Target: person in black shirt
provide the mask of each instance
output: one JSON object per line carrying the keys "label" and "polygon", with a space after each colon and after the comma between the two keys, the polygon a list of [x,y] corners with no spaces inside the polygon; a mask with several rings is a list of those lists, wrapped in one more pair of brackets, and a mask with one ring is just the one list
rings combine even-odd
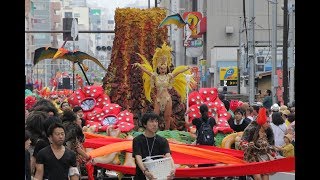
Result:
{"label": "person in black shirt", "polygon": [[[43,125],[45,131],[46,137],[42,137],[38,139],[35,145],[34,150],[32,156],[35,160],[39,151],[47,146],[51,145],[50,144],[49,139],[47,137],[49,136],[48,131],[49,128],[51,124],[56,123],[54,122],[61,123],[61,119],[57,116],[49,116],[47,120],[46,119]],[[45,177],[47,177],[47,174],[44,174]]]}
{"label": "person in black shirt", "polygon": [[[195,118],[192,120],[192,124],[187,121],[187,119],[185,120],[186,126],[196,125],[196,131],[198,132],[202,124],[202,123],[206,123],[208,121],[209,121],[208,124],[209,123],[212,129],[217,123],[216,124],[216,119],[218,119],[218,115],[215,111],[215,118],[209,117],[208,112],[209,110],[207,105],[206,104],[202,104],[200,105],[200,109],[201,117],[199,118]],[[196,144],[199,144],[197,141]],[[214,143],[213,145],[215,145]]]}
{"label": "person in black shirt", "polygon": [[[144,133],[139,135],[133,139],[133,158],[135,158],[136,168],[136,174],[134,178],[136,180],[145,180],[146,177],[153,180],[154,176],[144,165],[142,159],[143,159],[149,156],[163,155],[165,157],[171,157],[169,145],[167,139],[164,138],[156,134],[158,130],[158,122],[160,118],[158,114],[152,113],[147,113],[142,116],[141,122],[145,129]],[[175,172],[174,163],[172,159],[172,170],[167,179],[173,179]]]}
{"label": "person in black shirt", "polygon": [[239,132],[244,131],[245,128],[249,125],[251,121],[250,119],[245,117],[245,112],[240,108],[239,108],[235,110],[234,113],[235,116],[234,119],[230,119],[228,122],[230,126],[235,132]]}
{"label": "person in black shirt", "polygon": [[[47,179],[52,180],[69,180],[69,176],[71,180],[79,180],[79,172],[76,166],[76,157],[75,153],[70,150],[63,145],[65,140],[65,129],[61,123],[53,123],[48,130],[49,138],[51,145],[44,148],[38,152],[36,159],[36,173],[34,179],[37,180]],[[44,177],[44,174],[47,174],[47,177]],[[48,173],[43,173],[46,171]]]}
{"label": "person in black shirt", "polygon": [[48,131],[48,127],[49,129],[50,125],[56,122],[58,123],[62,123],[61,119],[57,116],[49,116],[47,120],[45,120],[44,125],[43,123],[45,133],[46,135],[46,137],[43,137],[39,138],[35,145],[34,152],[33,151],[33,156],[36,157],[38,152],[45,147],[49,145],[50,145],[50,143],[47,137],[49,136]]}

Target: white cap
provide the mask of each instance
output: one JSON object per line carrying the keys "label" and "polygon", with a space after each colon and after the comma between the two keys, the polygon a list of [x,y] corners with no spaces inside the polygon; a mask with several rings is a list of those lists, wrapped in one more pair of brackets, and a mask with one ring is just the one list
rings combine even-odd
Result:
{"label": "white cap", "polygon": [[271,106],[271,111],[279,111],[280,109],[279,105],[276,103]]}

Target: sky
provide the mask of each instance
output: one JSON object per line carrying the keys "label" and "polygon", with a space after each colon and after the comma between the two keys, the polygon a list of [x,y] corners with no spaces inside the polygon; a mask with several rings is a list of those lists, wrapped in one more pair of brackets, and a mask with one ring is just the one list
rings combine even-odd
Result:
{"label": "sky", "polygon": [[[87,4],[90,5],[98,7],[102,7],[108,9],[109,13],[110,12],[108,15],[109,17],[113,17],[114,15],[115,10],[117,7],[122,8],[126,7],[126,6],[130,5],[130,7],[133,7],[133,5],[142,6],[148,7],[148,0],[87,0]],[[150,7],[154,7],[154,0],[150,0]]]}

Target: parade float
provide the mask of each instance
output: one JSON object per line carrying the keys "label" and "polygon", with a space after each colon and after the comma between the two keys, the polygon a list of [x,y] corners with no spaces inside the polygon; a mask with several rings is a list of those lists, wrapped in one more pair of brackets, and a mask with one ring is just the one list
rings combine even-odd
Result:
{"label": "parade float", "polygon": [[[142,72],[135,69],[130,65],[143,60],[136,53],[143,54],[147,60],[151,60],[156,48],[161,46],[167,39],[167,28],[158,28],[159,24],[166,16],[166,11],[158,8],[144,9],[127,8],[121,9],[117,8],[115,15],[115,36],[110,63],[108,71],[103,79],[103,94],[101,87],[86,87],[70,100],[81,105],[91,97],[92,105],[85,110],[89,128],[85,128],[86,141],[84,145],[88,150],[89,155],[98,160],[96,166],[117,172],[118,177],[135,174],[135,164],[132,155],[132,139],[144,131],[139,125],[139,119],[143,113],[153,109],[152,104],[146,98],[143,85]],[[188,99],[183,103],[180,96],[173,88],[170,92],[173,100],[173,116],[176,126],[169,130],[158,130],[158,134],[168,139],[173,158],[177,168],[175,177],[199,177],[238,176],[246,174],[267,173],[281,171],[294,171],[294,158],[285,158],[263,163],[246,163],[243,159],[243,151],[232,149],[237,146],[236,142],[241,137],[241,133],[234,133],[227,121],[232,116],[228,112],[219,98],[217,88],[201,88],[197,91],[192,91],[187,95]],[[186,117],[189,122],[200,116],[199,107],[203,103],[207,104],[211,113],[218,113],[217,125],[213,129],[216,135],[217,147],[194,145],[195,136],[195,127],[188,128],[184,127]],[[93,179],[93,166],[88,162],[87,166],[89,178]],[[232,105],[233,110],[241,105],[241,101],[233,100]],[[208,163],[218,164],[216,166],[201,168],[196,166]],[[155,95],[151,93],[151,99]]]}
{"label": "parade float", "polygon": [[[144,9],[128,8],[117,8],[115,14],[115,36],[112,49],[111,62],[104,77],[102,86],[93,85],[81,86],[66,98],[72,107],[81,105],[87,125],[83,128],[86,139],[83,145],[89,154],[95,161],[94,165],[89,161],[86,165],[89,180],[94,180],[93,167],[95,166],[116,172],[119,179],[125,175],[134,175],[136,165],[132,156],[132,139],[144,131],[139,125],[139,120],[144,112],[154,109],[144,93],[142,72],[133,68],[132,64],[143,61],[137,53],[143,54],[147,60],[151,60],[156,48],[161,46],[168,38],[168,32],[166,27],[158,28],[159,24],[166,18],[166,11],[159,8]],[[169,144],[176,167],[175,177],[216,177],[239,176],[250,174],[262,174],[283,171],[291,171],[295,169],[295,158],[284,158],[266,162],[248,163],[243,160],[243,151],[235,149],[237,140],[241,137],[241,133],[234,133],[227,122],[231,115],[227,111],[218,96],[217,88],[213,88],[201,88],[197,91],[193,91],[187,94],[187,98],[184,102],[174,88],[170,92],[173,102],[172,116],[175,125],[169,130],[160,130],[156,133],[168,139]],[[200,117],[199,106],[203,103],[207,104],[211,116],[215,117],[214,113],[218,113],[217,125],[213,128],[217,146],[194,145],[194,141],[196,136],[195,127],[185,128],[185,118],[189,121]],[[241,101],[233,100],[229,106],[232,111],[241,105]],[[216,166],[204,167],[197,167],[201,164],[216,164]],[[28,99],[28,104],[33,104],[35,99],[32,97]],[[151,91],[151,98],[155,97]],[[77,80],[81,83],[81,77]]]}

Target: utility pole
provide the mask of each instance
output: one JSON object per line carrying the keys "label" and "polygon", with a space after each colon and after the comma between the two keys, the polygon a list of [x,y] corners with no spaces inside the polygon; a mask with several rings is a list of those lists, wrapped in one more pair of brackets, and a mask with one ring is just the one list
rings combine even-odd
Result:
{"label": "utility pole", "polygon": [[289,29],[288,42],[289,46],[288,51],[288,66],[290,75],[289,78],[289,102],[291,103],[294,101],[295,97],[295,90],[294,86],[295,76],[294,77],[295,70],[294,51],[294,44],[295,46],[294,39],[295,26],[294,23],[295,18],[294,15],[295,7],[293,2],[291,1],[288,9],[289,17]]}
{"label": "utility pole", "polygon": [[278,85],[277,77],[276,73],[277,65],[277,4],[278,4],[277,0],[273,0],[272,5],[272,46],[271,50],[272,60],[272,67],[271,82],[272,100],[273,103],[276,103],[276,89]]}
{"label": "utility pole", "polygon": [[[212,67],[211,60],[210,62],[207,58],[207,32],[204,32],[203,35],[203,57],[206,61],[207,59],[207,70],[210,67]],[[207,17],[207,0],[203,0],[205,1],[202,1],[202,8],[203,17]],[[206,87],[211,87],[211,80],[214,76],[212,75],[214,74],[208,73],[206,84]],[[201,7],[201,6],[198,5],[198,7]],[[199,2],[200,4],[200,1]]]}
{"label": "utility pole", "polygon": [[284,13],[283,30],[283,71],[282,75],[283,81],[283,102],[286,106],[288,102],[288,0],[284,0],[284,7],[283,9]]}
{"label": "utility pole", "polygon": [[255,88],[254,84],[255,78],[255,54],[254,33],[255,17],[254,0],[250,0],[249,3],[249,19],[248,38],[248,53],[250,65],[249,86],[249,102],[251,105],[254,101],[255,93]]}
{"label": "utility pole", "polygon": [[240,68],[240,64],[242,63],[242,54],[241,56],[242,52],[241,49],[242,43],[241,38],[241,34],[243,30],[242,29],[242,17],[240,17],[239,20],[239,48],[237,52],[237,63],[238,73],[237,78],[238,76],[237,83],[237,93],[240,94],[240,75],[242,72],[242,68]]}

